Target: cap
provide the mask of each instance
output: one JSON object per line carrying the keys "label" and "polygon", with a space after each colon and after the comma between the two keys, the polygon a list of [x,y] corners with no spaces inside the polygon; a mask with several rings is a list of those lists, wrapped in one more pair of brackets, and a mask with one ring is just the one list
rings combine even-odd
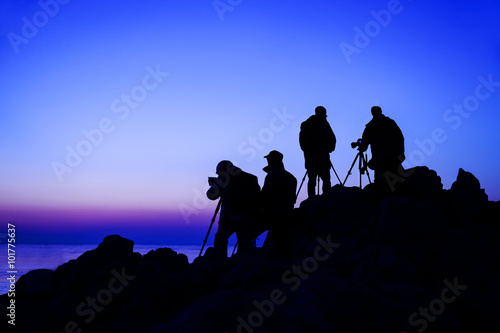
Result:
{"label": "cap", "polygon": [[221,172],[226,172],[231,168],[233,167],[233,163],[227,160],[222,160],[224,161],[219,162],[216,168],[216,173],[218,174]]}
{"label": "cap", "polygon": [[276,150],[273,150],[267,155],[263,157],[266,158],[269,160],[278,160],[282,161],[283,157],[283,154]]}

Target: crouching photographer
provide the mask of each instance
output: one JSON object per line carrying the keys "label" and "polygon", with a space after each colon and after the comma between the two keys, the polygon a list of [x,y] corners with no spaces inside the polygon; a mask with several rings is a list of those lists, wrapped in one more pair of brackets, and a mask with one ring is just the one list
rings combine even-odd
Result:
{"label": "crouching photographer", "polygon": [[236,233],[238,241],[238,253],[244,252],[254,247],[254,224],[255,216],[260,207],[259,202],[260,188],[257,177],[243,171],[239,168],[235,166],[230,161],[224,160],[217,165],[216,170],[218,177],[209,177],[208,181],[210,186],[206,196],[211,200],[221,199],[221,212],[218,229],[214,241],[214,248],[227,256],[227,248],[228,240],[233,233]]}

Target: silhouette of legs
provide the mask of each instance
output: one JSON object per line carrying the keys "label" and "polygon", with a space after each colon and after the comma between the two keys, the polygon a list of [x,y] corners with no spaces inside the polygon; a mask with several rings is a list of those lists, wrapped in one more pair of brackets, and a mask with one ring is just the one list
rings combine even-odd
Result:
{"label": "silhouette of legs", "polygon": [[329,189],[331,188],[330,168],[329,167],[327,168],[323,168],[319,170],[308,170],[308,196],[311,197],[315,195],[316,182],[316,178],[319,176],[323,182],[323,186],[322,187],[323,193]]}
{"label": "silhouette of legs", "polygon": [[236,225],[237,223],[236,233],[238,241],[238,246],[237,253],[242,253],[254,248],[253,239],[254,239],[253,234],[253,220],[249,217],[244,217],[236,219]]}
{"label": "silhouette of legs", "polygon": [[331,188],[330,170],[329,168],[320,173],[319,175],[323,182],[322,190],[323,192],[324,193]]}
{"label": "silhouette of legs", "polygon": [[219,224],[218,229],[215,235],[214,242],[214,248],[227,256],[227,246],[229,237],[235,232],[230,227],[228,222],[227,220],[225,221],[220,221]]}
{"label": "silhouette of legs", "polygon": [[304,155],[306,163],[305,164],[308,174],[308,196],[312,198],[315,194],[316,182],[316,178],[319,176],[323,182],[323,187],[322,185],[323,192],[331,188],[330,170],[331,164],[330,157],[328,152],[305,152]]}
{"label": "silhouette of legs", "polygon": [[315,194],[316,183],[317,175],[316,173],[310,170],[308,170],[308,197],[313,197]]}
{"label": "silhouette of legs", "polygon": [[246,215],[241,217],[221,218],[217,232],[214,241],[214,248],[227,256],[227,250],[228,240],[233,233],[236,233],[238,241],[238,253],[241,253],[253,248],[253,234],[252,219]]}

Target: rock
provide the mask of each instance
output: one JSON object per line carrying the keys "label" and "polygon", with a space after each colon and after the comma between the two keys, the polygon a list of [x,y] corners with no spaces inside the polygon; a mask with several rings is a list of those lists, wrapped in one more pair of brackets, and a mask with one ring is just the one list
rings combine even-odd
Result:
{"label": "rock", "polygon": [[195,301],[190,307],[184,310],[168,325],[168,329],[154,332],[195,332],[199,333],[224,332],[235,332],[239,329],[241,331],[248,331],[247,327],[252,328],[248,322],[248,315],[256,310],[252,306],[253,299],[249,294],[238,291],[228,291],[222,290],[210,295],[204,296]]}
{"label": "rock", "polygon": [[408,176],[402,189],[404,196],[409,196],[418,201],[425,200],[430,201],[435,203],[441,200],[443,186],[440,178],[434,170],[430,170],[428,167],[420,166],[405,170],[405,174]]}
{"label": "rock", "polygon": [[133,255],[133,242],[117,235],[111,235],[106,237],[103,241],[96,249],[86,252],[76,259],[60,266],[55,270],[54,282],[56,290],[56,294],[63,293],[67,289],[73,289],[79,286],[86,285],[88,281],[93,281],[97,276],[102,275],[105,271],[109,270],[109,266],[114,263],[122,263],[131,259]]}
{"label": "rock", "polygon": [[[291,245],[295,250],[290,257],[280,259],[260,249],[228,258],[212,248],[189,264],[185,255],[163,247],[143,256],[133,252],[133,242],[117,235],[107,236],[98,247],[61,266],[54,272],[43,270],[29,272],[18,281],[19,320],[24,322],[18,326],[20,332],[64,332],[68,323],[74,322],[73,331],[146,333],[175,332],[411,332],[419,330],[430,332],[495,332],[500,330],[497,318],[500,306],[494,299],[500,297],[500,234],[498,229],[500,218],[500,202],[490,202],[474,176],[460,169],[457,179],[450,190],[443,190],[440,178],[434,171],[423,166],[407,170],[411,174],[395,196],[374,201],[373,186],[364,188],[335,186],[323,194],[304,201],[294,212],[290,225]],[[10,299],[4,294],[0,299],[0,305],[6,307]],[[423,310],[432,315],[432,321],[422,316]]]}
{"label": "rock", "polygon": [[429,202],[418,202],[410,198],[399,198],[393,197],[384,199],[381,201],[368,227],[364,231],[364,241],[371,237],[371,243],[379,245],[403,245],[411,244],[422,238],[437,234],[439,235],[445,232],[448,227],[445,217],[442,211]]}
{"label": "rock", "polygon": [[498,231],[500,231],[500,201],[495,202],[489,201],[488,202],[484,210],[481,211],[478,215],[476,221],[477,224],[484,224],[488,225]]}
{"label": "rock", "polygon": [[304,211],[303,215],[307,221],[302,232],[302,236],[309,235],[308,242],[314,241],[315,237],[320,236],[332,235],[335,239],[356,237],[366,226],[366,221],[372,214],[376,206],[370,199],[365,192],[357,187],[345,187],[340,185],[336,185],[323,195],[309,199],[301,204],[300,209]]}
{"label": "rock", "polygon": [[483,188],[481,189],[480,184],[477,178],[469,172],[459,169],[457,180],[453,183],[451,188],[448,193],[448,218],[453,225],[460,225],[460,226],[477,223],[483,211],[488,208],[488,198]]}
{"label": "rock", "polygon": [[[1,309],[6,309],[10,304],[11,299],[15,301],[15,327],[17,332],[48,332],[53,319],[54,310],[52,305],[51,298],[53,271],[46,269],[38,269],[29,272],[21,276],[17,282],[12,297],[7,297],[0,299]],[[13,327],[9,325],[0,329],[3,332],[10,332]],[[5,317],[2,321],[2,325],[7,323],[10,317]]]}
{"label": "rock", "polygon": [[39,269],[28,272],[20,277],[16,284],[16,293],[20,296],[27,296],[31,298],[39,298],[44,299],[50,297],[52,292],[52,280],[54,276],[54,271],[46,269]]}
{"label": "rock", "polygon": [[[76,259],[60,266],[55,271],[53,281],[53,300],[55,321],[59,323],[53,330],[64,330],[64,323],[75,322],[80,329],[92,327],[99,324],[106,317],[106,313],[111,312],[120,304],[120,298],[127,297],[127,289],[123,284],[127,286],[134,283],[128,277],[135,277],[135,271],[132,267],[143,257],[139,254],[133,254],[133,242],[117,235],[111,235],[106,237],[96,249],[86,252]],[[97,302],[96,309],[92,307],[92,302]]]}

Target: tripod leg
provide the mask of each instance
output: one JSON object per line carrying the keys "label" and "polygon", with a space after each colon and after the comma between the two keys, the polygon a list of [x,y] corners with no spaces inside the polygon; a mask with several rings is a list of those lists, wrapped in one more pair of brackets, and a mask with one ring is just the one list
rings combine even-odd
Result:
{"label": "tripod leg", "polygon": [[339,182],[339,184],[343,185],[343,184],[338,175],[334,167],[333,166],[332,162],[330,162],[330,165],[334,172]]}
{"label": "tripod leg", "polygon": [[361,152],[357,153],[360,155],[359,162],[359,169],[360,173],[359,171],[360,177],[360,189],[362,189],[362,170],[364,158],[362,153]]}
{"label": "tripod leg", "polygon": [[363,155],[364,161],[365,169],[369,182],[370,185],[372,182],[370,178],[370,177],[367,166],[367,160],[366,155]]}
{"label": "tripod leg", "polygon": [[233,249],[232,255],[234,255],[237,249],[239,242],[237,241]]}
{"label": "tripod leg", "polygon": [[302,186],[308,173],[307,169],[306,172],[303,178],[300,186],[297,192],[295,199],[297,199],[298,195],[300,192]]}
{"label": "tripod leg", "polygon": [[211,222],[211,223],[206,236],[203,242],[203,244],[199,254],[199,256],[201,256],[205,245],[209,236],[211,230],[215,220],[218,212],[219,212],[222,202],[222,201],[220,198],[212,219]]}
{"label": "tripod leg", "polygon": [[343,183],[341,184],[344,186],[346,182],[348,177],[351,173],[353,166],[354,166],[359,155],[360,154],[356,155],[356,156],[347,174]]}
{"label": "tripod leg", "polygon": [[362,175],[360,172],[360,189],[362,189]]}

